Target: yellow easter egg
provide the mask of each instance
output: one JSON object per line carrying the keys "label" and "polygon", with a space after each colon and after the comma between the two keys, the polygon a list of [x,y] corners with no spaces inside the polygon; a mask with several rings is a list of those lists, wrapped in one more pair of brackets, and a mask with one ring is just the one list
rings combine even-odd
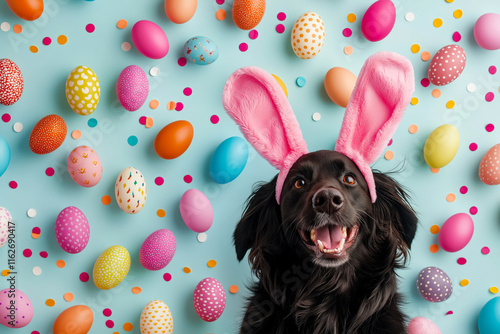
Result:
{"label": "yellow easter egg", "polygon": [[97,107],[100,97],[100,83],[95,73],[88,66],[79,66],[71,71],[66,81],[65,91],[67,100],[70,106],[77,114],[85,116],[92,114]]}
{"label": "yellow easter egg", "polygon": [[432,168],[441,168],[450,163],[455,156],[458,150],[460,142],[460,136],[457,128],[449,124],[445,124],[435,129],[429,136],[426,141],[424,148],[424,157],[427,164]]}
{"label": "yellow easter egg", "polygon": [[273,74],[272,75],[281,87],[283,90],[287,98],[288,98],[288,94],[287,89],[285,84],[282,80],[282,79],[277,76]]}
{"label": "yellow easter egg", "polygon": [[173,333],[173,319],[172,314],[169,308],[163,301],[159,300],[153,300],[146,305],[141,314],[140,321],[140,328],[141,334],[167,333],[169,334]]}
{"label": "yellow easter egg", "polygon": [[99,289],[106,290],[113,288],[120,284],[128,274],[130,268],[131,260],[129,253],[126,248],[116,245],[108,248],[99,256],[95,263],[93,270],[93,279],[95,284]]}

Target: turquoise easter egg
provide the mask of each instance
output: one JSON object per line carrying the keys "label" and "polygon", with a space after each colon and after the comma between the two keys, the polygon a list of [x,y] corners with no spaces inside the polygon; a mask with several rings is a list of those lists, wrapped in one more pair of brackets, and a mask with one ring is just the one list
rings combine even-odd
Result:
{"label": "turquoise easter egg", "polygon": [[11,154],[10,148],[6,140],[1,136],[0,137],[0,175],[1,177],[6,170],[10,162]]}
{"label": "turquoise easter egg", "polygon": [[500,333],[500,297],[495,297],[487,302],[480,311],[478,321],[478,328],[480,334],[493,334]]}
{"label": "turquoise easter egg", "polygon": [[206,37],[201,36],[197,36],[190,39],[185,43],[184,50],[184,54],[186,59],[191,62],[195,63],[199,65],[207,65],[212,63],[216,61],[219,55],[219,51],[215,43],[210,39]]}
{"label": "turquoise easter egg", "polygon": [[248,145],[245,140],[239,137],[230,137],[222,142],[217,148],[212,156],[210,164],[210,175],[215,182],[221,184],[229,183],[241,174],[248,160]]}

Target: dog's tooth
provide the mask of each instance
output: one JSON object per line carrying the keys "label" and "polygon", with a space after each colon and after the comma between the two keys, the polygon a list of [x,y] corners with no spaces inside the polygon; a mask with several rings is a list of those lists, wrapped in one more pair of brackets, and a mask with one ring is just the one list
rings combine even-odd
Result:
{"label": "dog's tooth", "polygon": [[314,229],[312,229],[310,233],[310,237],[313,242],[317,241],[316,240],[316,230]]}
{"label": "dog's tooth", "polygon": [[340,242],[338,249],[341,251],[342,250],[343,250],[345,243],[345,239],[342,239]]}
{"label": "dog's tooth", "polygon": [[321,240],[317,240],[318,249],[319,247],[320,251],[324,252],[322,251],[324,251],[324,246],[322,241]]}
{"label": "dog's tooth", "polygon": [[342,227],[342,233],[345,239],[346,237],[347,239],[347,228],[346,227]]}

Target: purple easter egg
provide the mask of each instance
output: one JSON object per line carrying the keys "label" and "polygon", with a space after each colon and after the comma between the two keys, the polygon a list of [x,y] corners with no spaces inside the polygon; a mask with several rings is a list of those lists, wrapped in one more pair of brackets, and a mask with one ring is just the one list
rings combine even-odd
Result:
{"label": "purple easter egg", "polygon": [[436,267],[429,267],[422,269],[418,275],[416,285],[419,293],[424,299],[430,302],[441,302],[447,300],[451,295],[453,291],[452,283],[448,275],[442,270]]}

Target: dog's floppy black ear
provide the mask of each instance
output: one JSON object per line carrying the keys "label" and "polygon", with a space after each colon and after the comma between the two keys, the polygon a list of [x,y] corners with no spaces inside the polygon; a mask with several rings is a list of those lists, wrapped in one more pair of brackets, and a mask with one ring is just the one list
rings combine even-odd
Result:
{"label": "dog's floppy black ear", "polygon": [[398,247],[406,260],[406,258],[416,233],[418,219],[414,210],[409,203],[409,196],[399,183],[389,176],[378,172],[373,172],[376,185],[377,199],[374,205],[374,215],[376,219],[381,219],[391,223],[392,231],[396,233],[399,240]]}

